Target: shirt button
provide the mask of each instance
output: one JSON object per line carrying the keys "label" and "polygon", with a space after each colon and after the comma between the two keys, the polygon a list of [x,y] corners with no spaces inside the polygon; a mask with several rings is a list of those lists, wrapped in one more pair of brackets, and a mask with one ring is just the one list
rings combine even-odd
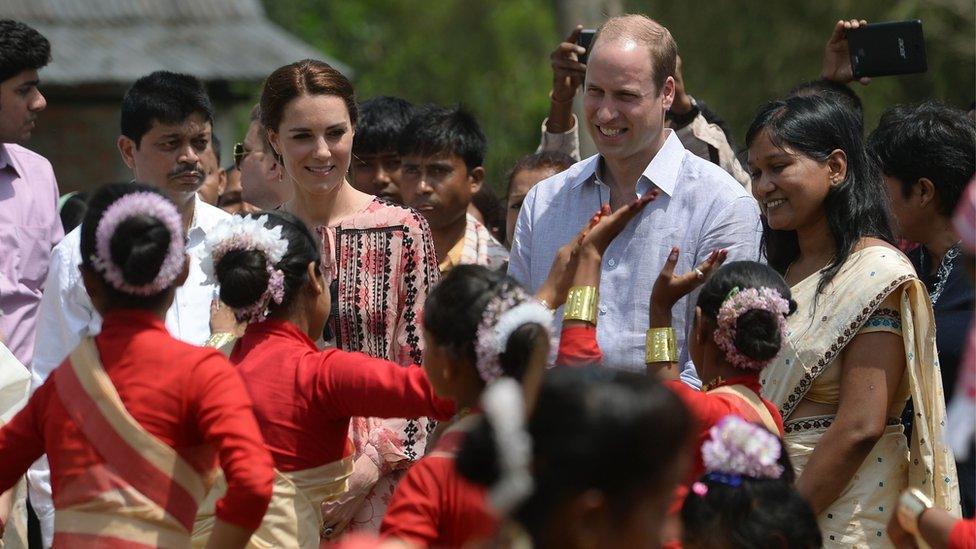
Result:
{"label": "shirt button", "polygon": [[612,268],[613,266],[614,268],[616,264],[616,260],[612,258],[608,260],[608,266]]}
{"label": "shirt button", "polygon": [[605,305],[601,305],[599,308],[599,311],[601,315],[605,315],[607,311],[607,307]]}

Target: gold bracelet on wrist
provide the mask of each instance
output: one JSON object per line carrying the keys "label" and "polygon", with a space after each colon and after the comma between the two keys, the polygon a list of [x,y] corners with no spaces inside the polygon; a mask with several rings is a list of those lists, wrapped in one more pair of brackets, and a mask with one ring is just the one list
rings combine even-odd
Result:
{"label": "gold bracelet on wrist", "polygon": [[672,327],[666,327],[662,328],[652,328],[648,329],[646,334],[645,359],[645,363],[649,364],[663,362],[677,362],[677,350],[675,332]]}
{"label": "gold bracelet on wrist", "polygon": [[599,298],[598,289],[594,286],[574,286],[569,290],[564,309],[563,320],[578,320],[591,323],[595,325],[597,316],[597,305]]}
{"label": "gold bracelet on wrist", "polygon": [[204,345],[206,347],[210,347],[220,349],[229,343],[233,342],[238,338],[235,334],[228,332],[216,332],[218,333],[213,333]]}

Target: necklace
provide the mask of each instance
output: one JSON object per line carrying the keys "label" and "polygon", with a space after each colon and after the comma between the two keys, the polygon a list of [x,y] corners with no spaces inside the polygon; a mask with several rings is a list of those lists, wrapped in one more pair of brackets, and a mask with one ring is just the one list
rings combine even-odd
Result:
{"label": "necklace", "polygon": [[718,376],[707,383],[702,385],[701,391],[706,393],[714,389],[719,386],[726,382],[722,376]]}
{"label": "necklace", "polygon": [[[958,242],[946,251],[946,252],[940,263],[939,267],[936,274],[936,281],[933,290],[930,294],[930,298],[933,306],[937,303],[944,289],[944,287],[953,268],[955,258],[960,254],[960,244]],[[923,246],[921,251],[923,258],[923,266],[924,264],[925,250]]]}

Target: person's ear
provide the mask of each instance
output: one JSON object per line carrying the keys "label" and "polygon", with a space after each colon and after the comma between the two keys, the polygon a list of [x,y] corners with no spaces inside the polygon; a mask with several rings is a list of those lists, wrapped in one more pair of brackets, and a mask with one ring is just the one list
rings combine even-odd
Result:
{"label": "person's ear", "polygon": [[703,344],[707,341],[708,335],[704,326],[703,317],[701,307],[696,306],[694,316],[694,333],[695,341],[700,344]]}
{"label": "person's ear", "polygon": [[218,197],[223,194],[226,188],[228,177],[227,170],[221,167],[218,172],[218,182],[217,193]]}
{"label": "person's ear", "polygon": [[930,205],[935,205],[936,199],[936,191],[934,183],[929,179],[924,177],[917,180],[913,185],[912,194],[918,198],[919,205],[924,208]]}
{"label": "person's ear", "polygon": [[267,141],[271,148],[271,152],[274,157],[277,160],[281,158],[280,152],[280,148],[279,137],[277,132],[271,129],[267,129]]}
{"label": "person's ear", "polygon": [[846,153],[840,149],[836,149],[831,152],[826,161],[828,176],[830,182],[830,186],[834,187],[840,184],[846,179],[847,173],[847,160]]}
{"label": "person's ear", "polygon": [[311,262],[307,265],[308,283],[309,289],[314,297],[317,297],[325,292],[325,283],[324,276],[315,265],[315,262]]}
{"label": "person's ear", "polygon": [[135,166],[134,153],[137,148],[136,143],[127,136],[121,135],[117,141],[117,147],[122,157],[123,161],[129,169],[135,171]]}
{"label": "person's ear", "polygon": [[486,172],[484,168],[479,166],[475,168],[469,172],[469,178],[471,182],[471,193],[474,194],[478,192],[483,184]]}
{"label": "person's ear", "polygon": [[669,76],[662,85],[661,92],[662,107],[666,110],[670,109],[674,101],[676,92],[676,86],[674,76]]}

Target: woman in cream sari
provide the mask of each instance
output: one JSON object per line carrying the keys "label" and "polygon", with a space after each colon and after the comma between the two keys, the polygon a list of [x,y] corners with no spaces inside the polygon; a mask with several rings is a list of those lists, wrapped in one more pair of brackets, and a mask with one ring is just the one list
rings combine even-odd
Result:
{"label": "woman in cream sari", "polygon": [[[764,105],[751,126],[747,138],[754,193],[763,211],[764,248],[769,264],[783,274],[799,307],[788,320],[788,344],[762,374],[763,396],[778,405],[785,422],[785,443],[798,473],[797,487],[816,513],[826,547],[869,547],[891,546],[883,531],[901,490],[910,485],[923,491],[940,507],[958,514],[958,485],[952,455],[942,442],[945,409],[935,345],[931,303],[910,262],[893,246],[883,186],[863,151],[861,122],[849,108],[836,98],[793,97]],[[898,418],[910,396],[916,406],[911,441],[907,440]]]}

